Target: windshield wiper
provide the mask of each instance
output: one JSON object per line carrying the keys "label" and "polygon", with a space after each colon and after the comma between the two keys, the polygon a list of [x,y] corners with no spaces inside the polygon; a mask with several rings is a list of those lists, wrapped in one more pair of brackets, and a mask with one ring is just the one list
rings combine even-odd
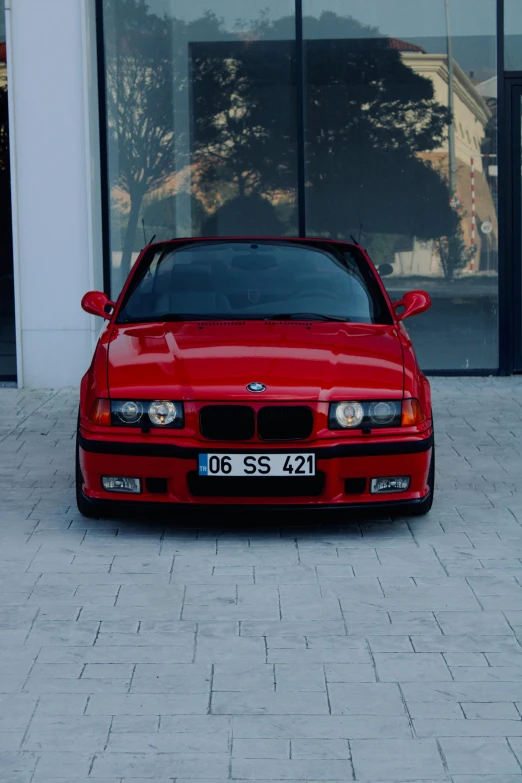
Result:
{"label": "windshield wiper", "polygon": [[135,317],[133,318],[123,315],[120,323],[130,324],[172,322],[191,321],[211,321],[215,320],[224,321],[242,321],[251,320],[268,321],[291,320],[314,320],[327,321],[350,322],[350,319],[345,317],[309,312],[298,312],[294,313],[286,313],[271,315],[233,314],[229,313],[225,314],[210,314],[176,313],[163,313],[139,318]]}
{"label": "windshield wiper", "polygon": [[285,313],[265,316],[265,320],[314,320],[312,319],[327,321],[350,322],[349,318],[345,317],[309,312],[297,312],[295,313]]}

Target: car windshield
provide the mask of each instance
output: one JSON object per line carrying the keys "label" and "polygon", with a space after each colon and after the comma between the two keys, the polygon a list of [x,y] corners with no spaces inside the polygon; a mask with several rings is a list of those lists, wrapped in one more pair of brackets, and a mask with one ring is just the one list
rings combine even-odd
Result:
{"label": "car windshield", "polygon": [[180,246],[166,245],[152,248],[149,255],[144,258],[137,275],[123,302],[117,321],[121,323],[218,318],[263,319],[283,319],[300,318],[365,323],[392,323],[390,313],[372,270],[360,253],[350,251],[350,246],[317,246],[286,242],[253,241],[202,241]]}

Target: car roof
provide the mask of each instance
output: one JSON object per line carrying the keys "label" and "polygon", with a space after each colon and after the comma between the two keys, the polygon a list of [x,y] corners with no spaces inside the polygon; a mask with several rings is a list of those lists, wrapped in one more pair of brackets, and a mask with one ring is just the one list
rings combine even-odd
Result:
{"label": "car roof", "polygon": [[343,245],[347,247],[356,248],[360,250],[361,246],[354,242],[349,242],[342,240],[319,237],[299,237],[277,236],[241,236],[235,235],[233,236],[205,237],[182,237],[150,243],[147,247],[151,248],[164,246],[170,244],[201,242],[253,242],[276,242],[297,244],[308,243],[321,243],[325,245]]}

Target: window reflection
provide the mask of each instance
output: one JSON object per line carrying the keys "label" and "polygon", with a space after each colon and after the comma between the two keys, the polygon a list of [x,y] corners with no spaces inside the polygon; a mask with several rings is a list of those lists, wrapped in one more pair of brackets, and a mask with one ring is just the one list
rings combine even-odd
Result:
{"label": "window reflection", "polygon": [[296,190],[295,105],[295,57],[293,3],[288,0],[267,7],[252,0],[226,0],[213,12],[207,2],[184,3],[173,0],[104,0],[106,75],[110,172],[113,293],[118,292],[141,246],[155,234],[159,240],[180,236],[243,234],[295,234],[297,230]]}
{"label": "window reflection", "polygon": [[506,71],[522,71],[522,5],[519,0],[504,0],[505,34],[504,45],[505,51],[504,56]]}
{"label": "window reflection", "polygon": [[408,323],[422,366],[435,370],[497,367],[497,270],[498,260],[496,121],[496,0],[376,0],[363,4],[353,0],[305,0],[303,25],[306,42],[307,104],[306,108],[307,218],[309,232],[323,236],[359,237],[377,263],[391,263],[395,273],[384,280],[391,295],[398,300],[407,289],[426,288],[433,297],[432,311]]}

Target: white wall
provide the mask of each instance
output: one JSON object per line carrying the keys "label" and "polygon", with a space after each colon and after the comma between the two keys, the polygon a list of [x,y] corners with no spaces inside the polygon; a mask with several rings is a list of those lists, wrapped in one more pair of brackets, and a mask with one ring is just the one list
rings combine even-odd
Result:
{"label": "white wall", "polygon": [[86,0],[6,0],[10,107],[10,131],[13,189],[13,228],[15,243],[15,278],[17,309],[17,342],[19,385],[29,387],[60,387],[78,384],[90,361],[95,337],[95,320],[80,310],[80,299],[86,291],[101,284],[101,224],[95,54],[94,1]]}

